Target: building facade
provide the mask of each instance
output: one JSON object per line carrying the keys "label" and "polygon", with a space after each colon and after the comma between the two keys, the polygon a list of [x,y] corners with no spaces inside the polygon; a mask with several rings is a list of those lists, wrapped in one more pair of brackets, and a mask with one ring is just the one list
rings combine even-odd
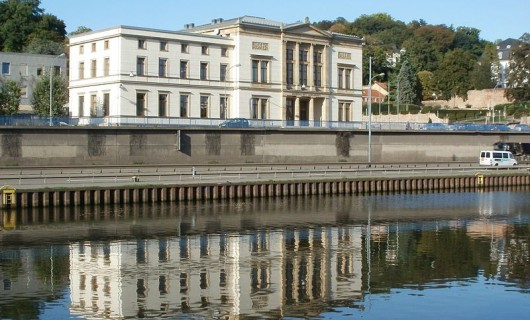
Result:
{"label": "building facade", "polygon": [[48,76],[50,68],[53,68],[56,75],[66,76],[66,70],[67,62],[65,54],[60,56],[24,53],[4,52],[0,52],[1,76],[2,80],[12,80],[18,83],[21,89],[20,112],[31,112],[31,108],[34,85],[39,76]]}
{"label": "building facade", "polygon": [[280,120],[289,125],[305,124],[318,126],[327,121],[352,121],[361,119],[362,89],[362,50],[363,40],[356,37],[322,31],[312,26],[308,21],[286,24],[255,17],[243,17],[229,20],[217,19],[203,26],[188,25],[182,31],[167,31],[121,26],[75,36],[70,39],[70,109],[72,116],[91,121],[98,119],[196,119],[206,121],[245,118],[257,121]]}

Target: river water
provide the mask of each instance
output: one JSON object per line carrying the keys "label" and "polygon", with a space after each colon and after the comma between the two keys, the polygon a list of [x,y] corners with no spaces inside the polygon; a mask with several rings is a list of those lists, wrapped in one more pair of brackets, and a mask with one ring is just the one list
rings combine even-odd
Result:
{"label": "river water", "polygon": [[0,319],[164,319],[425,319],[526,319],[530,313],[530,199],[528,189],[510,189],[500,191],[388,194],[353,196],[316,196],[228,201],[104,207],[83,207],[1,213],[0,250]]}

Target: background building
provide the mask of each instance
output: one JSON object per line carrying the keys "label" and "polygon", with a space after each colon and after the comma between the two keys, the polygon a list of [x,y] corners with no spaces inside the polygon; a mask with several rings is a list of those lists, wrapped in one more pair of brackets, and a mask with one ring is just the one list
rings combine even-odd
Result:
{"label": "background building", "polygon": [[62,75],[66,75],[66,71],[67,61],[66,56],[45,55],[25,53],[5,52],[0,52],[1,74],[2,79],[15,81],[20,84],[21,92],[21,98],[19,111],[22,113],[28,113],[32,112],[31,104],[34,86],[36,81],[39,76],[48,76],[50,68],[54,69],[55,74]]}
{"label": "background building", "polygon": [[183,31],[167,31],[121,26],[75,36],[70,39],[70,103],[72,116],[85,118],[92,123],[96,121],[109,122],[133,118],[141,121],[153,117],[163,123],[173,119],[195,119],[209,123],[231,118],[248,118],[256,121],[283,120],[288,125],[321,125],[321,121],[349,121],[361,119],[362,89],[362,50],[363,40],[356,37],[323,31],[315,28],[308,21],[286,24],[255,17],[242,17],[230,20],[216,19],[209,24],[198,27],[189,23]]}

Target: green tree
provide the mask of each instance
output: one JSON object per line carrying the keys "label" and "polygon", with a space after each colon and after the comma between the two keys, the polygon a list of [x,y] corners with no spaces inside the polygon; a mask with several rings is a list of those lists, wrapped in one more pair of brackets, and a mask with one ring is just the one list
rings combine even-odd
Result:
{"label": "green tree", "polygon": [[453,49],[460,48],[471,53],[477,57],[481,56],[484,50],[484,42],[480,40],[480,30],[475,28],[463,27],[457,27],[455,34],[454,32]]}
{"label": "green tree", "polygon": [[20,103],[21,90],[17,82],[13,80],[8,80],[0,82],[0,115],[9,115],[16,114],[18,111]]}
{"label": "green tree", "polygon": [[[48,116],[50,111],[50,81],[48,75],[42,76],[37,79],[33,93],[32,103],[35,113],[41,116]],[[64,107],[68,100],[68,85],[65,79],[62,77],[53,75],[52,78],[52,116],[62,116],[66,115],[66,111]]]}
{"label": "green tree", "polygon": [[530,44],[522,42],[519,46],[513,48],[512,55],[512,60],[510,64],[509,71],[507,78],[507,82],[508,88],[505,93],[507,98],[520,102],[523,101],[530,101],[530,85],[529,81],[530,67]]}
{"label": "green tree", "polygon": [[40,8],[40,0],[0,0],[0,51],[11,52],[22,52],[28,45],[32,39],[38,39],[51,41],[59,43],[63,43],[66,35],[66,27],[63,21],[52,15],[44,13],[44,10]]}
{"label": "green tree", "polygon": [[474,67],[476,60],[472,54],[462,49],[456,49],[447,53],[444,57],[439,68],[435,73],[435,80],[438,87],[441,90],[443,98],[448,99],[457,96],[467,99],[467,93],[472,87],[469,77]]}
{"label": "green tree", "polygon": [[[91,32],[92,30],[91,28],[84,26],[79,26],[77,29],[69,33],[68,36],[73,36],[78,35],[84,33]],[[317,28],[319,28],[323,30],[327,30],[327,28],[320,28],[318,25]]]}
{"label": "green tree", "polygon": [[419,102],[417,93],[418,89],[418,82],[415,74],[409,65],[408,61],[404,61],[402,64],[398,75],[397,84],[399,87],[397,94],[397,102],[400,104],[415,104]]}
{"label": "green tree", "polygon": [[473,87],[474,89],[479,90],[493,88],[498,81],[497,76],[496,78],[495,74],[499,73],[494,71],[499,69],[499,65],[495,47],[491,44],[488,44],[484,52],[475,65],[471,76]]}
{"label": "green tree", "polygon": [[426,100],[433,99],[433,93],[435,96],[434,95],[435,99],[438,91],[435,86],[434,77],[433,73],[429,71],[420,71],[417,75],[422,94],[422,100]]}
{"label": "green tree", "polygon": [[428,71],[433,71],[437,70],[440,62],[443,58],[444,53],[450,50],[454,37],[453,32],[446,27],[442,26],[422,26],[414,31],[414,35],[406,40],[403,44],[403,48],[405,49],[405,57],[414,68],[419,71],[425,70]]}

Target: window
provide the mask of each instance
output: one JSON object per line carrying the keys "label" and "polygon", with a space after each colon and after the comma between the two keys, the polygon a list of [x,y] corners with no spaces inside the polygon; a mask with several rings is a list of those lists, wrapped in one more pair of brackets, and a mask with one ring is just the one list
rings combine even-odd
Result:
{"label": "window", "polygon": [[209,97],[208,95],[201,95],[200,98],[200,117],[203,118],[207,118],[208,116]]}
{"label": "window", "polygon": [[8,62],[2,62],[2,74],[7,75],[11,74],[10,73],[10,63]]}
{"label": "window", "polygon": [[227,79],[227,71],[228,65],[226,64],[221,64],[220,67],[220,81],[226,81]]}
{"label": "window", "polygon": [[182,45],[181,43],[181,53],[188,53],[188,44],[183,43]]}
{"label": "window", "polygon": [[227,118],[228,110],[228,97],[226,96],[221,96],[220,99],[220,117],[221,119],[225,119]]}
{"label": "window", "polygon": [[188,61],[182,60],[180,62],[180,78],[185,79],[189,78],[188,77]]}
{"label": "window", "polygon": [[108,50],[109,48],[109,40],[105,40],[104,43],[104,50]]}
{"label": "window", "polygon": [[139,92],[136,96],[136,116],[145,116],[146,106],[146,96],[147,94],[143,92]]}
{"label": "window", "polygon": [[299,61],[302,62],[308,62],[308,51],[304,49],[300,49],[299,54]]}
{"label": "window", "polygon": [[320,51],[314,51],[313,54],[313,61],[315,64],[319,64],[322,63],[322,52]]}
{"label": "window", "polygon": [[188,117],[188,111],[189,99],[189,95],[185,94],[181,94],[183,95],[180,95],[180,117]]}
{"label": "window", "polygon": [[79,48],[79,52],[80,56],[82,54],[84,54],[84,45],[80,45]]}
{"label": "window", "polygon": [[91,50],[92,52],[96,52],[96,43],[92,43],[91,46]]}
{"label": "window", "polygon": [[104,61],[104,76],[109,76],[110,72],[110,58],[105,58]]}
{"label": "window", "polygon": [[291,48],[287,48],[286,51],[286,60],[291,61],[295,60],[294,59],[294,50]]}
{"label": "window", "polygon": [[303,63],[301,63],[299,67],[299,81],[300,85],[307,86],[308,82],[308,65]]}
{"label": "window", "polygon": [[294,64],[291,62],[287,62],[286,75],[286,81],[288,85],[293,85],[294,81]]}
{"label": "window", "polygon": [[269,61],[265,60],[252,60],[252,82],[257,83],[257,82],[264,83],[268,83],[269,81]]}
{"label": "window", "polygon": [[92,94],[90,97],[90,116],[95,117],[93,116],[97,116],[97,98],[96,94]]}
{"label": "window", "polygon": [[138,57],[137,60],[137,75],[140,76],[145,75],[146,71],[145,67],[146,59],[145,57]]}
{"label": "window", "polygon": [[338,115],[338,121],[342,122],[347,121],[351,121],[351,102],[339,102]]}
{"label": "window", "polygon": [[[44,72],[44,68],[43,67],[39,67],[38,69],[37,67],[37,76],[42,76]],[[82,79],[81,77],[80,79]],[[80,64],[81,66],[81,63]]]}
{"label": "window", "polygon": [[204,62],[201,62],[200,67],[200,79],[203,80],[207,80],[208,78],[208,63]]}
{"label": "window", "polygon": [[208,53],[208,46],[206,45],[202,45],[201,48],[201,52],[203,55],[207,55]]}
{"label": "window", "polygon": [[21,76],[27,76],[28,74],[28,65],[24,63],[21,63],[19,66],[19,71]]}
{"label": "window", "polygon": [[145,49],[147,48],[146,41],[143,39],[139,39],[138,42],[138,48],[141,49]]}
{"label": "window", "polygon": [[353,88],[353,80],[352,82],[353,76],[352,77],[353,71],[353,67],[339,67],[338,72],[338,88],[341,89],[348,89]]}
{"label": "window", "polygon": [[110,95],[108,92],[103,94],[103,116],[109,116],[110,112]]}
{"label": "window", "polygon": [[96,67],[97,65],[96,60],[91,60],[91,76],[92,78],[96,77]]}
{"label": "window", "polygon": [[322,67],[318,65],[315,65],[313,71],[313,85],[319,87],[322,85]]}
{"label": "window", "polygon": [[224,47],[222,47],[221,50],[221,56],[224,57],[228,57],[228,49]]}
{"label": "window", "polygon": [[160,51],[168,51],[168,45],[167,41],[160,41]]}
{"label": "window", "polygon": [[251,106],[250,115],[252,119],[267,119],[268,109],[268,99],[266,98],[252,98],[251,101]]}
{"label": "window", "polygon": [[80,62],[79,65],[79,79],[84,79],[84,71],[85,65],[84,67],[84,62]]}
{"label": "window", "polygon": [[167,75],[167,59],[163,58],[160,58],[159,61],[159,76],[162,77],[166,77]]}
{"label": "window", "polygon": [[167,117],[168,115],[168,94],[166,93],[160,93],[159,96],[159,116],[162,117]]}
{"label": "window", "polygon": [[84,96],[79,96],[78,99],[79,116],[79,117],[83,117],[84,115]]}

